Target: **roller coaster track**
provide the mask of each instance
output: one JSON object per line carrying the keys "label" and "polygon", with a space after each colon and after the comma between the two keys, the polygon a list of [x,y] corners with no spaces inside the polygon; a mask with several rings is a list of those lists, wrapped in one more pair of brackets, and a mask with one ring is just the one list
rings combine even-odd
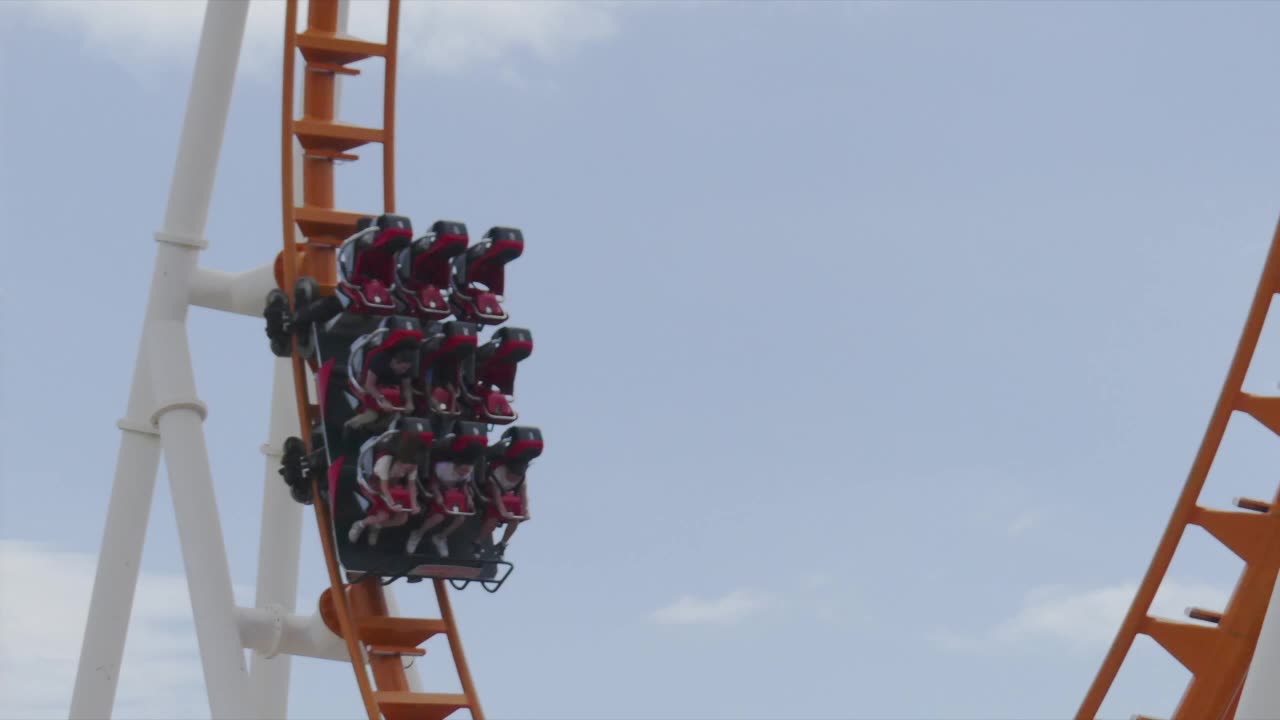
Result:
{"label": "roller coaster track", "polygon": [[[297,33],[298,0],[287,0],[285,26],[282,129],[282,196],[284,249],[276,263],[276,281],[289,297],[298,276],[314,277],[322,294],[332,294],[336,283],[336,250],[342,240],[354,233],[358,217],[381,214],[337,211],[334,205],[334,163],[358,159],[348,151],[371,142],[383,145],[383,213],[394,213],[394,120],[399,0],[389,0],[386,42],[373,43],[338,33],[338,0],[310,0],[306,30]],[[314,473],[312,496],[331,587],[320,597],[321,614],[328,626],[345,640],[368,720],[436,720],[465,707],[476,720],[484,718],[466,663],[444,580],[433,580],[442,619],[413,619],[390,616],[380,582],[372,575],[351,584],[343,582],[332,533],[328,507],[320,498],[321,473]],[[337,75],[356,76],[360,72],[349,65],[376,56],[386,60],[382,129],[365,128],[338,122],[335,117]],[[464,693],[456,694],[411,692],[402,658],[426,653],[418,646],[436,634],[446,635]],[[311,403],[306,364],[298,352],[296,337],[292,359],[298,415],[308,453],[313,450],[310,430],[319,422],[319,408]],[[304,61],[302,117],[295,117],[294,98],[295,67],[298,54]],[[294,168],[295,139],[302,149],[302,205],[295,205]]]}
{"label": "roller coaster track", "polygon": [[[1210,509],[1197,503],[1232,415],[1240,411],[1280,435],[1280,397],[1260,396],[1244,392],[1242,387],[1274,296],[1280,291],[1280,230],[1278,226],[1239,342],[1222,391],[1188,477],[1154,557],[1115,638],[1076,716],[1076,720],[1093,720],[1138,634],[1149,636],[1193,674],[1174,713],[1173,720],[1231,720],[1234,716],[1280,567],[1280,488],[1270,503],[1244,498],[1234,501],[1240,510]],[[1244,561],[1244,568],[1223,611],[1188,608],[1189,622],[1152,617],[1149,610],[1187,527],[1197,525]]]}

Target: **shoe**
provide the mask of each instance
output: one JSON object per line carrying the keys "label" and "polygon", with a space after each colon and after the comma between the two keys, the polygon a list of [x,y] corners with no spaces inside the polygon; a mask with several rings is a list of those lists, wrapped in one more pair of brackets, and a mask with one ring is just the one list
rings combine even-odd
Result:
{"label": "shoe", "polygon": [[497,543],[494,547],[496,557],[500,559],[503,558],[505,551],[506,547],[506,543]]}
{"label": "shoe", "polygon": [[449,554],[448,549],[448,542],[442,535],[432,535],[432,541],[440,557],[447,558]]}
{"label": "shoe", "polygon": [[353,544],[357,542],[364,528],[364,521],[356,521],[351,527],[348,534],[349,542]]}

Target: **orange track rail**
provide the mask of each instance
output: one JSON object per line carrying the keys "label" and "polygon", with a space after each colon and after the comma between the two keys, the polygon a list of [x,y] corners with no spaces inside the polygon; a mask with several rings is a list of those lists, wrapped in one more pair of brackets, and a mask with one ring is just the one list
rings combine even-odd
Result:
{"label": "orange track rail", "polygon": [[[338,0],[311,0],[305,33],[297,33],[297,0],[286,1],[282,118],[282,204],[284,249],[276,261],[276,281],[290,298],[298,276],[315,278],[323,295],[332,293],[336,284],[336,248],[352,232],[360,214],[334,211],[334,162],[357,159],[347,151],[372,141],[383,144],[384,213],[394,213],[394,119],[399,0],[389,1],[386,43],[376,44],[338,34]],[[328,509],[319,492],[322,478],[315,477],[313,487],[314,506],[331,587],[320,598],[321,615],[332,630],[345,639],[368,720],[437,720],[465,707],[476,720],[484,718],[465,658],[444,581],[434,581],[441,620],[419,620],[389,616],[381,584],[373,576],[349,585],[342,582]],[[369,57],[383,57],[386,63],[382,130],[352,126],[335,121],[335,90],[337,75],[359,75],[359,71],[347,66]],[[402,657],[423,654],[418,646],[437,633],[446,635],[463,689],[463,694],[410,693]],[[319,422],[319,408],[311,404],[305,362],[297,353],[296,339],[292,358],[298,414],[308,452],[312,451],[310,430]],[[298,53],[305,59],[303,117],[294,118],[294,82]],[[295,206],[294,167],[294,139],[303,147],[302,206]],[[295,240],[300,231],[306,242]]]}
{"label": "orange track rail", "polygon": [[[1235,355],[1218,401],[1184,487],[1149,568],[1111,646],[1076,716],[1076,720],[1094,719],[1138,633],[1150,636],[1193,674],[1174,713],[1173,720],[1230,720],[1234,715],[1280,566],[1280,489],[1270,504],[1248,499],[1236,501],[1243,511],[1208,509],[1197,502],[1232,415],[1239,410],[1280,435],[1280,397],[1258,396],[1243,392],[1242,387],[1273,298],[1280,289],[1280,229],[1278,225]],[[1209,624],[1174,621],[1149,616],[1151,603],[1167,572],[1181,538],[1189,525],[1199,525],[1246,563],[1228,604],[1220,614],[1195,610],[1192,616]]]}

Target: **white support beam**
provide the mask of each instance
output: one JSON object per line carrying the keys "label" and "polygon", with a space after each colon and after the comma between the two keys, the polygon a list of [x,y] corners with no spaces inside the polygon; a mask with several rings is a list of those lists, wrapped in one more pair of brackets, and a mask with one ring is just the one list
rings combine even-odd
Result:
{"label": "white support beam", "polygon": [[[257,656],[272,660],[294,655],[347,662],[351,661],[344,640],[329,630],[318,613],[306,617],[292,614],[279,605],[269,605],[265,607],[249,608],[237,608],[236,613],[239,626],[239,639],[243,647],[254,651]],[[254,717],[278,718],[283,715],[259,715],[255,710]]]}
{"label": "white support beam", "polygon": [[[257,268],[237,273],[231,273],[205,268],[197,268],[192,278],[190,293],[190,304],[237,314],[261,318],[265,307],[266,296],[276,285],[274,274],[274,261]],[[261,347],[266,348],[266,340]]]}
{"label": "white support beam", "polygon": [[1278,579],[1272,593],[1253,657],[1245,681],[1235,715],[1235,720],[1271,720],[1280,716],[1280,684],[1275,681],[1280,672],[1280,592],[1280,579]]}
{"label": "white support beam", "polygon": [[[153,417],[158,427],[168,474],[202,667],[213,719],[250,717],[245,701],[247,673],[244,653],[240,645],[231,578],[216,503],[211,469],[203,432],[204,406],[196,397],[185,324],[179,321],[153,320],[149,337],[149,359],[153,368],[151,376],[158,406]],[[173,262],[171,278],[182,279],[182,267]],[[186,273],[195,267],[191,262]]]}
{"label": "white support beam", "polygon": [[160,451],[165,452],[212,715],[215,720],[244,717],[244,654],[239,646],[230,576],[213,498],[212,481],[202,429],[204,408],[196,396],[185,326],[191,282],[199,251],[207,245],[203,238],[248,12],[248,0],[223,0],[207,4],[168,201],[161,230],[155,234],[157,252],[132,388],[108,516],[70,712],[71,718],[111,716]]}
{"label": "white support beam", "polygon": [[122,433],[98,563],[89,605],[79,663],[73,689],[69,715],[72,720],[107,718],[111,716],[153,498],[160,454],[159,436],[149,423],[150,410],[153,405],[147,369],[144,336],[139,350],[125,417],[118,424]]}
{"label": "white support beam", "polygon": [[[279,472],[283,441],[288,437],[299,435],[291,360],[276,358],[274,367],[268,440],[262,449],[266,455],[255,605],[259,608],[278,607],[291,613],[296,609],[304,507],[293,500]],[[256,718],[287,718],[288,689],[290,680],[290,659],[287,654],[271,656],[256,651],[251,660],[249,687],[251,709]],[[338,641],[344,657],[347,649]]]}

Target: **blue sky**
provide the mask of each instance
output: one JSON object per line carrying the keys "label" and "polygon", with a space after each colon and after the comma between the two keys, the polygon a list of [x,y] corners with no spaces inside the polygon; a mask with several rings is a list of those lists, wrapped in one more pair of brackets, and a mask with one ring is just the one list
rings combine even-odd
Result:
{"label": "blue sky", "polygon": [[[522,419],[543,428],[549,448],[530,481],[536,517],[511,547],[518,571],[500,594],[463,593],[455,603],[486,713],[495,718],[1066,718],[1074,712],[1153,552],[1220,390],[1280,208],[1280,99],[1271,91],[1280,7],[1263,4],[758,3],[406,5],[398,116],[399,209],[424,227],[436,217],[523,227],[528,246],[508,274],[511,322],[534,330],[536,349],[517,382]],[[7,242],[0,315],[12,341],[0,345],[0,493],[0,558],[5,576],[49,589],[46,597],[0,589],[0,677],[32,672],[43,682],[0,681],[0,704],[35,717],[65,716],[131,371],[200,25],[196,3],[89,4],[0,3],[0,131],[0,212],[23,230]],[[271,361],[259,321],[193,308],[188,322],[232,577],[247,603],[254,583]],[[201,264],[234,272],[266,263],[278,250],[279,5],[253,9]],[[167,483],[158,483],[117,716],[207,717]],[[1275,491],[1261,468],[1280,459],[1280,442],[1246,419],[1233,422],[1203,499],[1209,506]],[[1180,550],[1158,608],[1221,607],[1240,565],[1196,531]],[[1170,713],[1186,675],[1141,638],[1106,707],[1109,716]],[[360,707],[349,667],[297,659],[290,711],[300,718],[351,717]],[[338,204],[352,211],[376,207],[376,151],[339,173]],[[307,516],[299,607],[308,613],[326,582],[312,516]],[[344,89],[345,120],[375,123],[374,67]],[[1268,326],[1247,389],[1275,392],[1280,344]],[[417,590],[399,593],[406,614],[431,612],[431,598]],[[447,690],[457,685],[428,655],[427,685]],[[366,33],[376,2],[355,9],[352,30]]]}

